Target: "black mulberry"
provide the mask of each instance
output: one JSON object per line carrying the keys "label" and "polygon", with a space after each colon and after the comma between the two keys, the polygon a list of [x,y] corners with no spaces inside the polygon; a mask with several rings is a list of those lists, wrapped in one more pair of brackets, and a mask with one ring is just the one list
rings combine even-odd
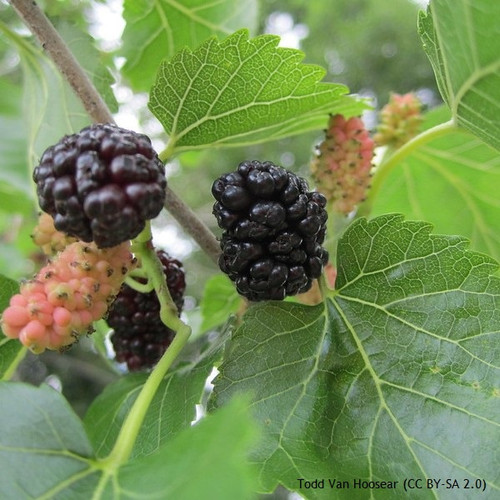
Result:
{"label": "black mulberry", "polygon": [[[126,363],[129,371],[136,371],[151,368],[157,363],[174,338],[174,331],[165,326],[160,318],[160,304],[155,292],[141,293],[124,284],[110,308],[107,320],[108,324],[114,330],[110,339],[115,351],[117,361]],[[183,307],[185,287],[185,275],[181,262],[172,258],[165,252],[160,250],[157,254],[163,266],[163,270],[167,280],[168,289],[180,315]]]}
{"label": "black mulberry", "polygon": [[145,226],[145,221],[157,217],[164,204],[166,183],[164,167],[154,150],[148,137],[110,124],[96,124],[85,128],[76,134],[66,136],[57,144],[48,148],[43,154],[39,165],[34,169],[33,178],[37,185],[37,191],[40,207],[53,217],[56,229],[87,242],[94,241],[99,248],[112,247],[137,236]]}
{"label": "black mulberry", "polygon": [[239,165],[237,171],[222,175],[213,183],[212,193],[216,200],[213,211],[220,227],[224,230],[220,243],[222,251],[218,265],[235,283],[239,293],[252,301],[271,300],[283,300],[286,296],[305,292],[311,287],[313,279],[318,278],[328,259],[328,253],[321,245],[325,238],[327,216],[325,197],[318,192],[309,192],[307,181],[270,162],[246,161]]}

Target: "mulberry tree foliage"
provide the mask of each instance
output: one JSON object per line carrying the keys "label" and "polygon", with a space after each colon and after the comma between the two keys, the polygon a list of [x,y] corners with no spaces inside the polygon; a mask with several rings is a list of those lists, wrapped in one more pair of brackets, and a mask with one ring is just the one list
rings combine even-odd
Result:
{"label": "mulberry tree foliage", "polygon": [[[155,131],[151,141],[137,131],[107,141],[92,134],[77,147],[76,133],[90,124],[82,91],[74,93],[47,51],[20,28],[12,5],[0,7],[7,21],[0,22],[0,150],[3,160],[0,182],[0,295],[3,330],[0,334],[0,498],[213,498],[229,500],[271,493],[280,485],[306,498],[402,498],[404,478],[457,478],[463,495],[468,483],[484,498],[496,498],[500,489],[499,375],[500,281],[498,275],[500,206],[498,202],[500,70],[499,5],[491,0],[433,0],[419,18],[418,31],[445,105],[429,112],[398,97],[412,125],[390,141],[376,141],[361,119],[369,103],[330,79],[299,50],[283,47],[275,34],[256,34],[256,1],[124,1],[123,45],[116,54],[105,53],[77,26],[59,23],[64,1],[47,7],[65,42],[113,111],[117,110],[110,77],[120,68],[120,84],[148,94],[148,130]],[[100,365],[88,371],[61,352],[70,372],[112,379],[79,417],[62,373],[63,392],[22,382],[19,367],[27,352],[70,348],[75,353],[90,353]],[[208,271],[199,253],[192,253],[181,266],[179,241],[169,238],[175,273],[162,264],[160,236],[173,215],[179,220],[178,232],[190,235],[215,260],[219,246],[223,257]],[[352,490],[358,480],[399,482],[393,489]],[[419,498],[452,498],[456,490],[419,490]],[[397,120],[378,114],[385,139]],[[181,202],[186,194],[198,198],[194,216]],[[307,488],[300,480],[325,479],[325,489]],[[87,231],[68,237],[68,219]],[[348,482],[350,489],[331,489],[328,479]],[[54,221],[42,216],[35,230],[37,210],[51,211]],[[312,151],[332,121],[315,160]],[[270,158],[256,158],[266,143]],[[39,185],[40,208],[35,200],[34,179]],[[211,223],[218,241],[200,223]],[[308,161],[300,160],[307,137]],[[188,172],[197,180],[181,186]],[[314,176],[304,181],[310,160]],[[97,125],[97,129],[116,130],[114,125]],[[341,142],[344,129],[350,142]]]}

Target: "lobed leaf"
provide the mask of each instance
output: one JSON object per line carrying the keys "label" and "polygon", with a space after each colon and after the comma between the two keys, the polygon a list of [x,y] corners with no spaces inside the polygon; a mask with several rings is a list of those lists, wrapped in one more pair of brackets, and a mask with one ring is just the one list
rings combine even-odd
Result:
{"label": "lobed leaf", "polygon": [[[403,212],[407,217],[430,221],[438,231],[464,235],[469,238],[473,249],[487,253],[495,258],[500,260],[500,203],[497,193],[497,187],[500,183],[500,158],[498,152],[465,130],[456,128],[445,135],[430,141],[414,149],[389,173],[375,199],[372,214],[377,215],[393,212]],[[449,111],[441,107],[427,114],[425,120],[425,129],[449,119]]]}
{"label": "lobed leaf", "polygon": [[419,19],[419,31],[424,47],[433,67],[441,94],[452,111],[452,115],[457,124],[473,133],[491,146],[500,149],[500,40],[498,34],[498,20],[500,16],[500,2],[488,0],[432,0],[426,13],[421,12]]}
{"label": "lobed leaf", "polygon": [[[353,492],[354,479],[386,481],[432,477],[484,478],[490,499],[500,490],[500,470],[496,443],[500,439],[498,405],[500,306],[500,280],[491,274],[499,267],[490,257],[469,251],[464,238],[430,234],[430,224],[403,220],[400,215],[386,215],[371,220],[359,219],[348,228],[338,244],[336,291],[323,304],[312,307],[291,303],[265,303],[250,307],[229,345],[214,388],[211,408],[223,406],[235,393],[248,392],[253,395],[252,412],[264,428],[264,439],[252,450],[251,459],[259,472],[261,491],[271,491],[280,483],[308,498],[394,498],[405,496],[403,487]],[[300,488],[299,478],[348,480],[352,488],[341,490]],[[439,498],[452,498],[456,491],[440,491]],[[424,490],[418,498],[433,498],[435,493]]]}
{"label": "lobed leaf", "polygon": [[123,47],[121,54],[127,59],[122,71],[136,90],[149,91],[154,81],[154,75],[162,60],[173,56],[184,47],[194,48],[211,36],[225,36],[244,26],[253,31],[257,22],[257,0],[219,0],[215,2],[207,2],[203,0],[182,0],[175,2],[168,0],[160,0],[153,2],[146,0],[125,0],[123,14],[126,24],[122,37]]}
{"label": "lobed leaf", "polygon": [[238,146],[287,136],[324,126],[328,112],[342,112],[347,115],[360,113],[367,105],[346,96],[347,88],[341,85],[319,82],[326,72],[321,67],[302,64],[303,53],[294,49],[278,48],[279,36],[263,35],[249,40],[247,30],[240,30],[219,43],[214,36],[194,50],[184,49],[168,61],[162,63],[150,95],[149,107],[170,136],[168,150],[177,152],[209,146]]}

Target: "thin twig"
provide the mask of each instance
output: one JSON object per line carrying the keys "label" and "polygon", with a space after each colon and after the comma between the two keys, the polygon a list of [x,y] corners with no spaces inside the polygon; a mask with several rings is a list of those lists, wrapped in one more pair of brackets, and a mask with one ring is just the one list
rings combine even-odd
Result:
{"label": "thin twig", "polygon": [[[93,84],[58,33],[34,0],[10,0],[11,4],[30,29],[37,37],[42,46],[57,66],[83,104],[87,112],[93,121],[97,123],[114,123],[113,116]],[[219,245],[214,235],[196,215],[171,189],[167,187],[165,207],[215,263],[217,262],[220,251]]]}

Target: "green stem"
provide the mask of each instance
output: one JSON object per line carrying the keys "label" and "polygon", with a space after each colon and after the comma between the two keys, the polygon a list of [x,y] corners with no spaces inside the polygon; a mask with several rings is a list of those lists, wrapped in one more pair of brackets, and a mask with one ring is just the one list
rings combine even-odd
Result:
{"label": "green stem", "polygon": [[158,154],[159,157],[162,162],[165,163],[169,161],[174,151],[175,147],[175,140],[173,140],[171,136],[165,148],[165,149]]}
{"label": "green stem", "polygon": [[132,250],[140,260],[142,268],[148,277],[148,281],[152,284],[160,303],[160,318],[165,325],[175,331],[184,324],[178,317],[177,307],[171,297],[163,271],[162,264],[157,255],[152,244],[152,237],[150,223],[148,220],[145,228],[141,233],[134,241],[132,246]]}
{"label": "green stem", "polygon": [[23,346],[19,351],[4,373],[0,380],[5,381],[9,380],[13,376],[16,371],[19,364],[23,360],[27,353],[27,348]]}
{"label": "green stem", "polygon": [[437,125],[423,132],[412,139],[398,149],[386,159],[384,159],[377,169],[373,178],[372,186],[364,203],[359,208],[357,216],[368,216],[371,212],[374,201],[378,194],[380,189],[390,172],[398,165],[410,154],[416,149],[428,142],[457,129],[457,127],[453,120]]}
{"label": "green stem", "polygon": [[138,267],[137,267],[128,272],[127,278],[128,277],[138,278],[147,280],[147,274],[142,268]]}
{"label": "green stem", "polygon": [[323,300],[328,297],[331,291],[329,287],[324,272],[318,279],[318,283],[320,290],[321,295],[323,299]]}
{"label": "green stem", "polygon": [[146,381],[124,422],[112,451],[101,463],[107,468],[110,474],[129,459],[146,414],[153,398],[168,370],[187,342],[191,333],[191,328],[182,321],[177,315],[177,309],[171,297],[161,263],[152,244],[151,228],[148,222],[144,230],[133,242],[132,249],[139,259],[148,277],[148,281],[153,284],[161,306],[160,316],[164,324],[176,332],[175,337],[163,356],[153,370]]}
{"label": "green stem", "polygon": [[109,455],[102,462],[109,465],[114,471],[121,465],[128,461],[131,454],[144,419],[155,394],[168,370],[187,342],[191,332],[190,327],[179,320],[181,324],[171,344],[164,354],[147,379],[124,422],[121,428],[113,449]]}
{"label": "green stem", "polygon": [[136,291],[137,291],[141,293],[147,293],[151,292],[154,288],[153,284],[149,282],[143,283],[138,282],[138,281],[129,275],[130,276],[127,276],[125,280],[125,284]]}

